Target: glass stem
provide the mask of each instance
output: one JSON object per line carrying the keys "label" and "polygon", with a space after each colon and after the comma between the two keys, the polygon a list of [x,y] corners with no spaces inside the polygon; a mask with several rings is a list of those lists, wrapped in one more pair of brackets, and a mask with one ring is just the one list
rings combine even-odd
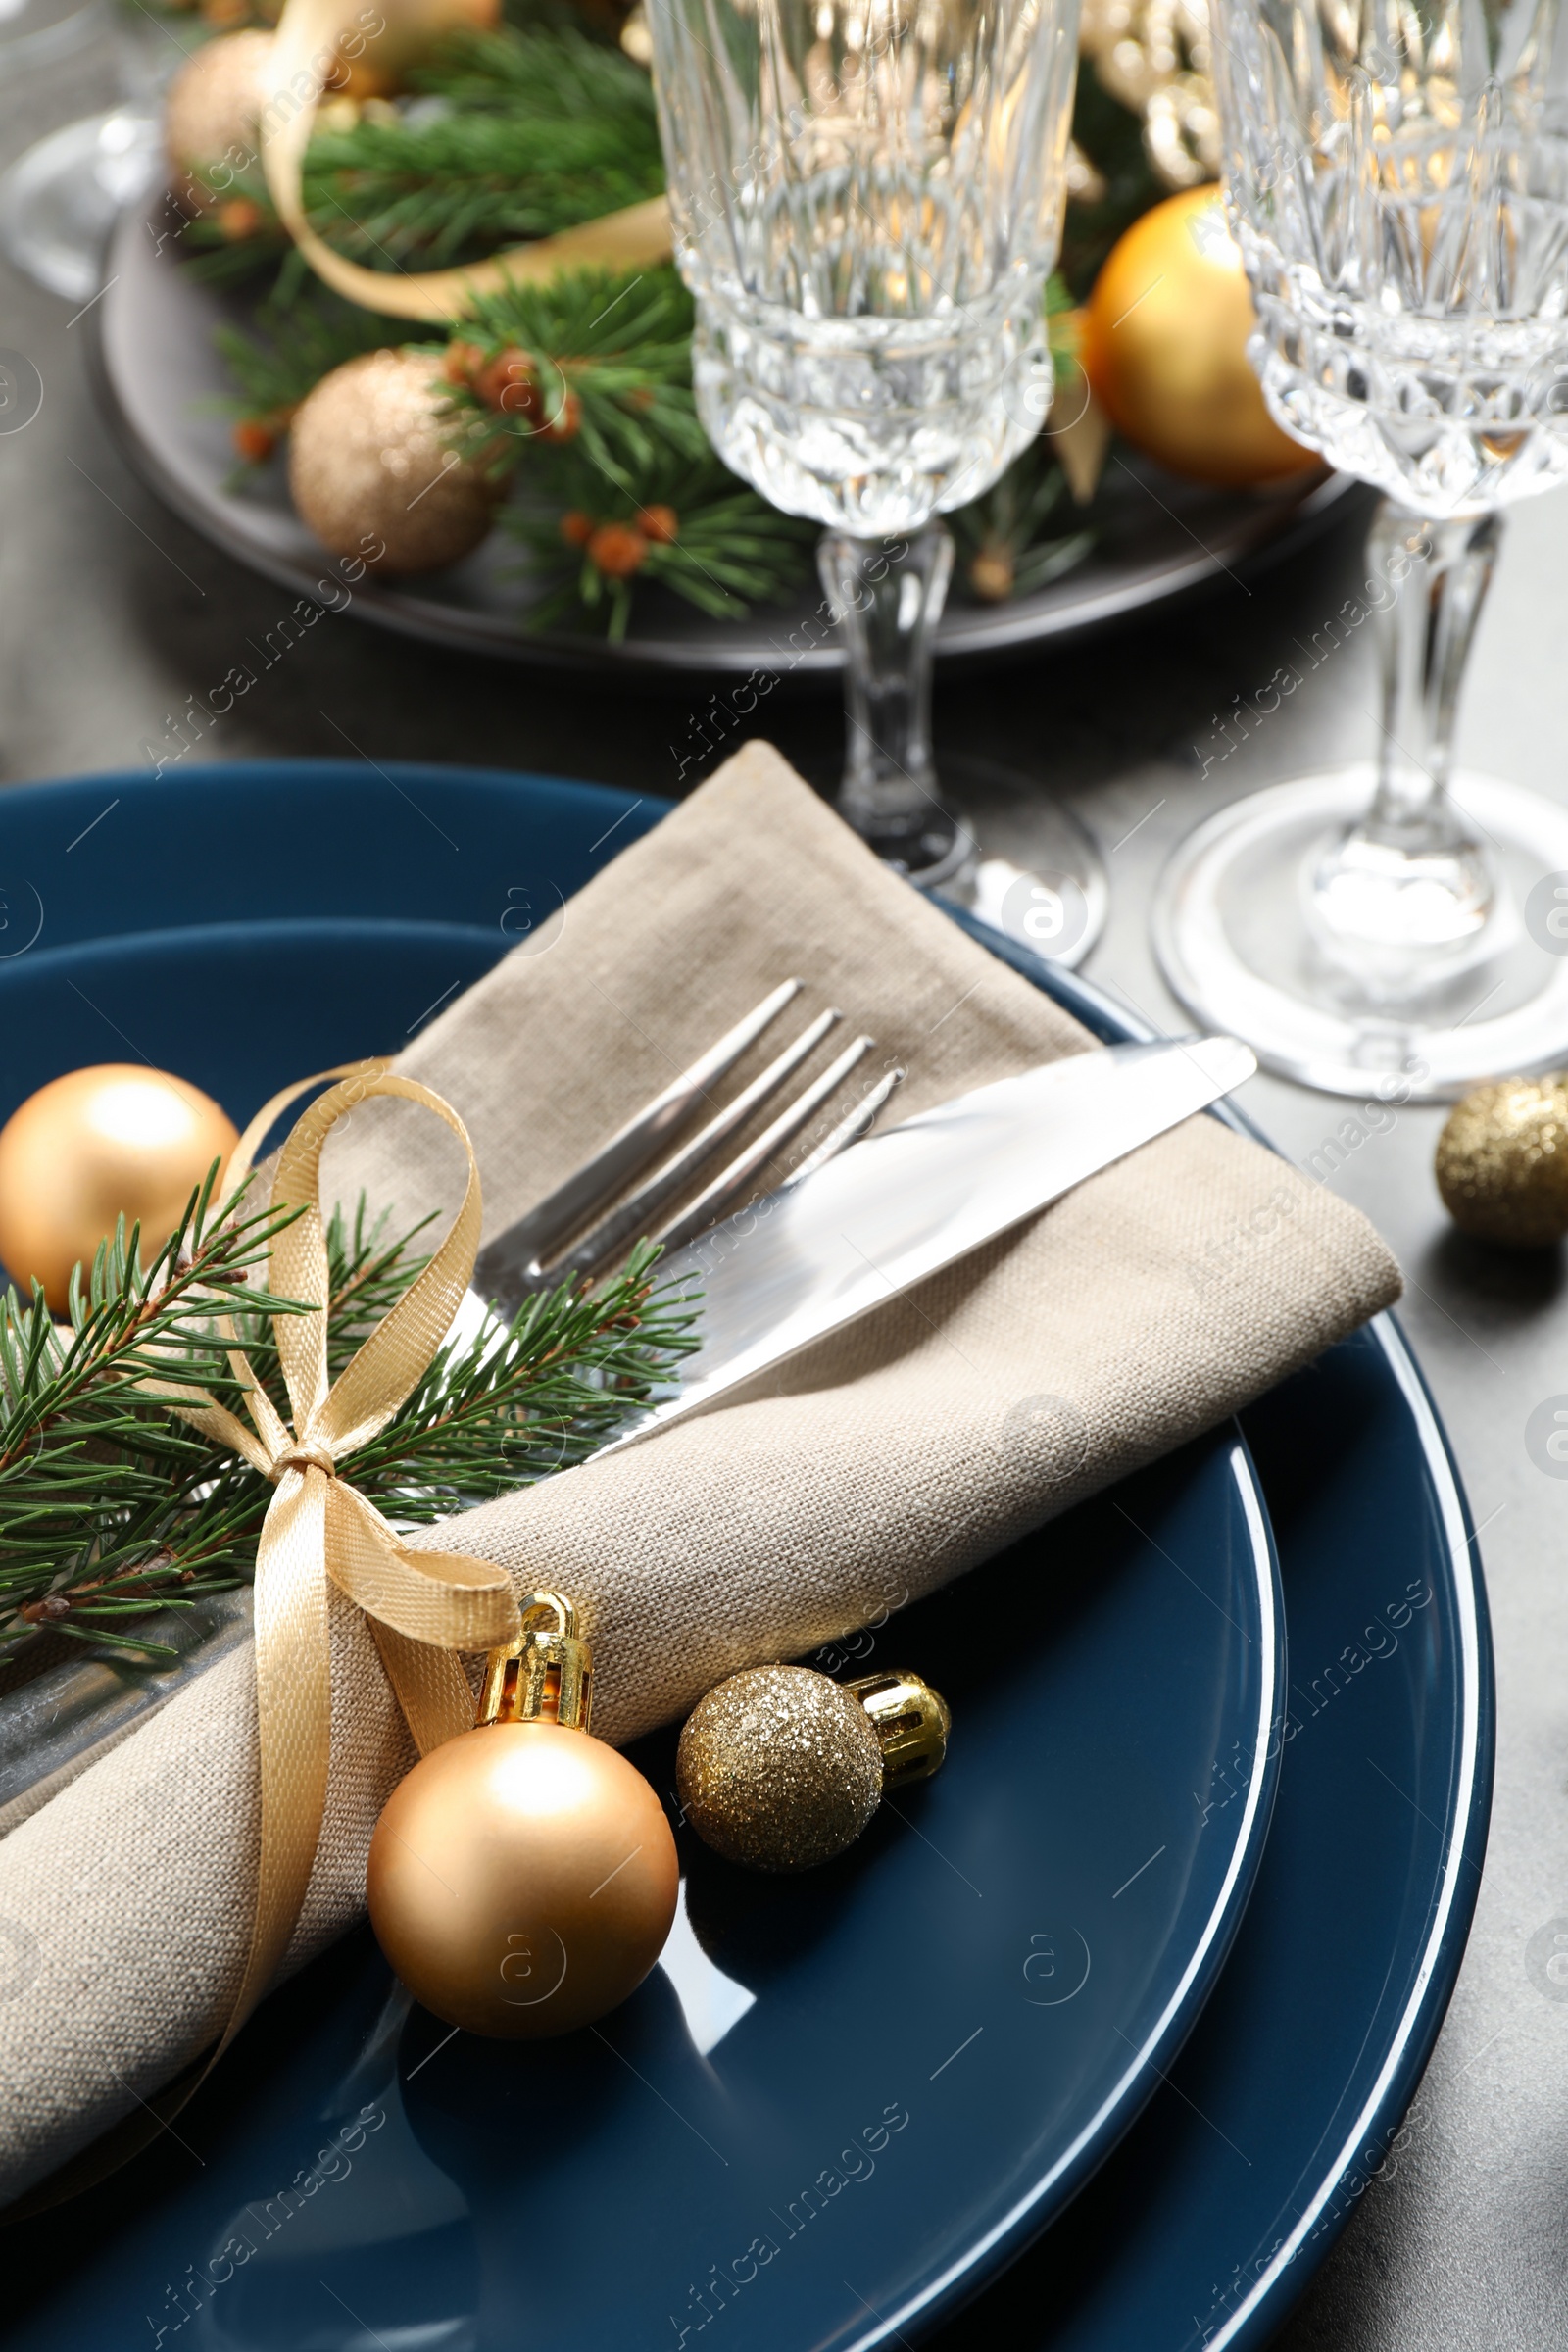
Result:
{"label": "glass stem", "polygon": [[924,884],[951,877],[962,863],[970,846],[962,828],[942,805],[931,746],[930,704],[933,634],[944,605],[954,564],[954,541],[945,523],[932,522],[906,540],[865,540],[835,529],[825,532],[817,548],[820,577],[845,640],[847,751],[838,810],[882,858]]}
{"label": "glass stem", "polygon": [[1414,1008],[1435,987],[1497,952],[1504,939],[1498,882],[1448,791],[1458,692],[1501,536],[1498,515],[1432,522],[1385,501],[1370,532],[1369,555],[1382,704],[1376,788],[1368,813],[1321,853],[1306,877],[1305,913],[1313,938],[1352,983],[1363,1011]]}
{"label": "glass stem", "polygon": [[1386,500],[1380,508],[1369,538],[1372,576],[1394,588],[1394,600],[1376,612],[1382,711],[1377,793],[1361,831],[1369,842],[1415,857],[1449,854],[1466,844],[1465,827],[1448,795],[1456,707],[1466,662],[1494,567],[1502,531],[1501,514],[1429,522]]}

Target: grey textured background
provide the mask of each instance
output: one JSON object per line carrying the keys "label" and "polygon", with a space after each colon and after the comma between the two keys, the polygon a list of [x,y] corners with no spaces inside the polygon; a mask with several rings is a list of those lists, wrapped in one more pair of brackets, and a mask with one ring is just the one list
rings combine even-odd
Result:
{"label": "grey textured background", "polygon": [[[1472,1944],[1396,2177],[1373,2185],[1281,2341],[1292,2352],[1477,2352],[1480,2346],[1559,2350],[1568,2334],[1568,2006],[1533,1983],[1524,1957],[1531,1935],[1568,1907],[1568,1583],[1563,1560],[1565,1488],[1531,1464],[1523,1432],[1533,1406],[1568,1386],[1568,1321],[1558,1258],[1511,1262],[1463,1243],[1446,1224],[1429,1171],[1440,1113],[1409,1108],[1349,1157],[1334,1182],[1375,1219],[1399,1253],[1410,1286],[1403,1317],[1446,1417],[1482,1534],[1497,1644],[1500,1731],[1492,1846]],[[1232,758],[1200,774],[1217,711],[1257,690],[1338,608],[1362,575],[1356,535],[1344,532],[1251,587],[1231,584],[1154,624],[938,689],[938,744],[1012,763],[1080,809],[1109,851],[1114,911],[1089,972],[1157,1023],[1177,1018],[1154,970],[1147,934],[1148,894],[1167,850],[1200,814],[1249,787],[1369,752],[1373,688],[1365,634],[1335,655]],[[0,438],[0,776],[9,782],[139,762],[187,694],[204,692],[276,621],[291,600],[233,566],[164,513],[126,473],[91,408],[80,323],[0,264],[0,344],[24,351],[45,380],[44,409],[27,430]],[[302,640],[206,740],[203,758],[345,753],[344,735],[370,756],[519,765],[669,793],[705,692],[643,695],[422,650],[348,617],[332,617]],[[1460,750],[1472,762],[1568,802],[1568,585],[1562,498],[1519,511],[1477,648]],[[1247,1106],[1300,1163],[1346,1116],[1335,1100],[1260,1079]],[[774,740],[813,773],[830,772],[841,724],[833,698],[776,693],[766,707]],[[991,845],[1028,854],[1031,800],[979,811]]]}

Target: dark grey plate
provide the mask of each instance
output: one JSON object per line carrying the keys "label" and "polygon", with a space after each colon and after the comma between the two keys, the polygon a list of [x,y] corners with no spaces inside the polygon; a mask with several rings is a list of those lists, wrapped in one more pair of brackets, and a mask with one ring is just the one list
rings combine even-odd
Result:
{"label": "dark grey plate", "polygon": [[[130,461],[160,498],[225,552],[294,593],[343,600],[327,559],[290,505],[280,459],[242,492],[224,488],[235,467],[227,419],[215,405],[233,390],[212,335],[224,318],[244,322],[244,307],[182,270],[164,197],[122,216],[110,250],[107,293],[89,315],[96,387]],[[1080,565],[1038,592],[1001,606],[953,605],[940,625],[937,658],[974,660],[1090,629],[1181,595],[1262,558],[1276,559],[1311,538],[1364,492],[1344,476],[1315,477],[1265,492],[1224,492],[1177,480],[1145,461],[1114,460],[1100,498],[1104,519],[1099,544]],[[665,592],[641,596],[627,640],[617,646],[585,632],[528,629],[529,589],[514,574],[520,551],[499,531],[473,558],[409,585],[360,583],[352,609],[381,625],[432,642],[536,663],[626,671],[810,674],[837,670],[842,651],[811,597],[736,623],[711,620]]]}

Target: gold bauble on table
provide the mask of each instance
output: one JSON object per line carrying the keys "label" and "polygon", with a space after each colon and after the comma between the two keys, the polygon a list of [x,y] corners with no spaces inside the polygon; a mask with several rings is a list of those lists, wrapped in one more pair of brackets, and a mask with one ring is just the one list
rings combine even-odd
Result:
{"label": "gold bauble on table", "polygon": [[1437,1145],[1435,1171],[1444,1204],[1461,1230],[1477,1238],[1517,1248],[1544,1248],[1568,1237],[1568,1074],[1539,1078],[1515,1078],[1490,1083],[1473,1090],[1450,1113]]}
{"label": "gold bauble on table", "polygon": [[1320,466],[1322,460],[1286,435],[1269,415],[1246,347],[1256,322],[1249,284],[1216,188],[1184,191],[1153,208],[1128,228],[1106,259],[1087,306],[1081,358],[1096,396],[1125,439],[1173,472],[1218,486],[1240,487],[1271,481]]}
{"label": "gold bauble on table", "polygon": [[381,1814],[368,1853],[368,1900],[371,1923],[389,1962],[415,1996],[445,2022],[495,2038],[543,2038],[588,2025],[626,1998],[656,1964],[674,1918],[680,1875],[674,1841],[659,1798],[635,1766],[588,1733],[591,1669],[567,1601],[542,1592],[523,1602],[523,1634],[509,1649],[492,1653],[475,1729],[430,1751],[399,1786]]}
{"label": "gold bauble on table", "polygon": [[889,1788],[929,1776],[944,1760],[950,1718],[942,1698],[914,1675],[888,1672],[843,1686],[808,1668],[777,1665],[743,1670],[708,1692],[682,1730],[677,1752],[677,1790],[687,1819],[705,1841],[728,1860],[770,1873],[813,1868],[844,1852],[866,1829]]}
{"label": "gold bauble on table", "polygon": [[42,1282],[50,1310],[60,1314],[68,1305],[70,1273],[79,1260],[89,1267],[99,1242],[112,1233],[119,1215],[142,1225],[142,1258],[147,1262],[171,1236],[215,1160],[225,1162],[237,1140],[235,1127],[218,1103],[184,1080],[143,1065],[109,1064],[87,1067],[54,1080],[25,1100],[0,1131],[0,1261],[20,1283]]}
{"label": "gold bauble on table", "polygon": [[484,466],[490,443],[484,428],[465,423],[441,375],[441,360],[430,355],[384,348],[333,368],[312,391],[293,417],[289,451],[289,485],[300,515],[334,556],[369,562],[378,575],[420,573],[454,563],[476,548],[492,526],[499,491]]}

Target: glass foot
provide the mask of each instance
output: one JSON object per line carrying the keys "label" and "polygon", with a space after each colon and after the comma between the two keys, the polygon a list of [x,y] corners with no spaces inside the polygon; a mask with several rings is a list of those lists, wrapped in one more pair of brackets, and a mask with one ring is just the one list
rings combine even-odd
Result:
{"label": "glass foot", "polygon": [[1440,841],[1402,840],[1367,822],[1332,839],[1303,879],[1303,915],[1325,956],[1360,983],[1370,999],[1396,1003],[1412,994],[1422,997],[1440,975],[1450,977],[1495,954],[1500,943],[1497,926],[1509,918],[1479,842],[1453,837],[1449,827]]}
{"label": "glass foot", "polygon": [[921,883],[1039,956],[1074,969],[1088,955],[1103,929],[1108,904],[1107,876],[1096,843],[1072,812],[1045,796],[1041,784],[985,760],[943,759],[942,785],[964,814],[959,827],[968,845],[967,855],[948,877]]}
{"label": "glass foot", "polygon": [[873,816],[855,827],[875,855],[921,889],[944,888],[975,858],[975,842],[965,823],[928,796],[922,813],[906,823]]}
{"label": "glass foot", "polygon": [[161,126],[154,116],[119,109],[65,125],[27,149],[0,179],[0,241],[14,264],[51,291],[70,301],[86,302],[100,288],[104,246],[120,209],[143,195],[163,167]]}
{"label": "glass foot", "polygon": [[[1568,811],[1519,787],[1462,771],[1452,783],[1451,801],[1485,859],[1427,872],[1419,859],[1396,876],[1361,830],[1376,779],[1369,765],[1273,787],[1224,808],[1199,826],[1175,852],[1156,894],[1152,938],[1172,993],[1204,1027],[1243,1038],[1267,1069],[1333,1093],[1449,1101],[1482,1079],[1539,1071],[1568,1060]],[[1306,882],[1327,872],[1340,898],[1338,926]],[[1368,956],[1368,935],[1383,929],[1387,954]]]}

